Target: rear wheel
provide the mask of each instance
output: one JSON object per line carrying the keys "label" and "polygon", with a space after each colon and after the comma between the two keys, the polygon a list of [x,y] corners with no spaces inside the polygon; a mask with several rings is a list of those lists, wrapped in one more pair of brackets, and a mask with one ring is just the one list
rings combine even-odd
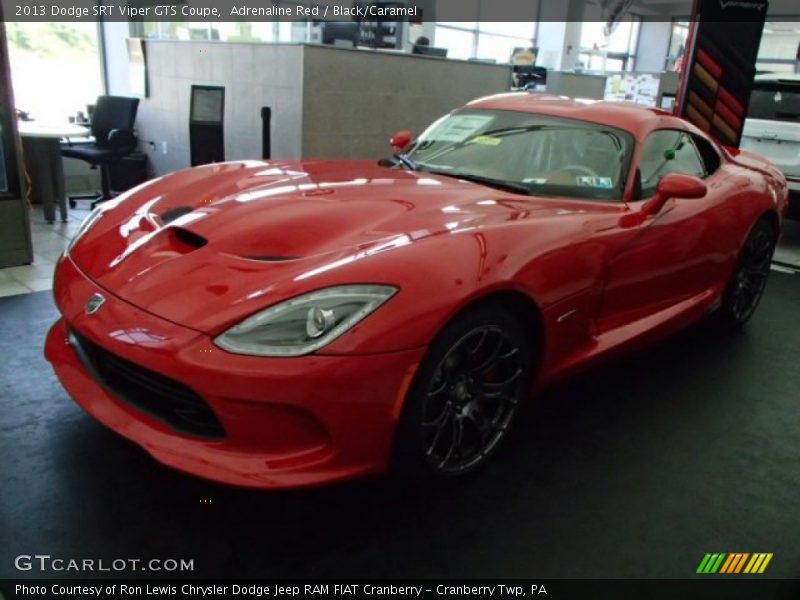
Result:
{"label": "rear wheel", "polygon": [[735,328],[741,327],[752,317],[762,297],[770,270],[771,261],[777,240],[777,232],[769,221],[762,219],[755,224],[742,249],[735,268],[724,292],[719,316],[725,325]]}
{"label": "rear wheel", "polygon": [[436,339],[419,369],[404,409],[396,439],[393,466],[406,474],[445,477],[465,474],[481,466],[502,444],[530,388],[532,365],[531,345],[522,323],[511,313],[498,308],[487,306],[474,309],[455,319]]}

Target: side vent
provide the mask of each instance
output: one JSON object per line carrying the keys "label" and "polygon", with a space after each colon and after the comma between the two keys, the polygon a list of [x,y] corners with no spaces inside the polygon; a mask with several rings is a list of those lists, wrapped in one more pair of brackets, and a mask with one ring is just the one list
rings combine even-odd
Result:
{"label": "side vent", "polygon": [[165,225],[179,218],[180,217],[193,211],[193,208],[188,206],[178,206],[170,209],[159,215],[161,220]]}

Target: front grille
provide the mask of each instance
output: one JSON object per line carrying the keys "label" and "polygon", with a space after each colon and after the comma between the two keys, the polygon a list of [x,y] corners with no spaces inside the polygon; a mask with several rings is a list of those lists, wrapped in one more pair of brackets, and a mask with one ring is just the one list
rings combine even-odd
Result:
{"label": "front grille", "polygon": [[222,438],[225,434],[223,427],[206,402],[193,390],[179,382],[124,359],[94,343],[74,330],[69,331],[69,341],[87,370],[100,384],[117,398],[130,406],[159,420],[178,432],[203,438]]}

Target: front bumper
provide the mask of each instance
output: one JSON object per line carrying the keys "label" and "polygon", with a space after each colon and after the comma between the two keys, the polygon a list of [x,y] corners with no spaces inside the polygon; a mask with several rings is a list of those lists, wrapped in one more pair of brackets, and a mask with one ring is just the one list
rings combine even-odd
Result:
{"label": "front bumper", "polygon": [[[174,468],[216,481],[249,487],[284,488],[320,484],[386,470],[397,420],[407,389],[425,348],[365,356],[334,356],[314,355],[296,358],[268,358],[233,355],[214,346],[209,336],[151,315],[96,286],[66,257],[59,263],[54,289],[57,304],[63,315],[50,330],[44,351],[65,388],[80,406],[111,429],[141,445],[157,460]],[[189,434],[121,399],[111,386],[99,384],[97,374],[75,350],[74,334],[116,357],[185,386],[205,402],[221,424],[224,435],[216,437]],[[85,315],[84,304],[94,293],[102,293],[107,300],[95,314]]]}

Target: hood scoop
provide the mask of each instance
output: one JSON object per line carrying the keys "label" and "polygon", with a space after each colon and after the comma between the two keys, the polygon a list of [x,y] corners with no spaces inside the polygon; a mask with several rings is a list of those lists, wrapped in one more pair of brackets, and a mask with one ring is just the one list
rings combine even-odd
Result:
{"label": "hood scoop", "polygon": [[189,230],[175,226],[165,228],[168,235],[168,244],[170,249],[181,254],[186,254],[192,251],[203,247],[209,243],[207,239]]}
{"label": "hood scoop", "polygon": [[160,215],[159,217],[164,225],[165,225],[193,211],[193,207],[187,206],[178,206],[171,208]]}

